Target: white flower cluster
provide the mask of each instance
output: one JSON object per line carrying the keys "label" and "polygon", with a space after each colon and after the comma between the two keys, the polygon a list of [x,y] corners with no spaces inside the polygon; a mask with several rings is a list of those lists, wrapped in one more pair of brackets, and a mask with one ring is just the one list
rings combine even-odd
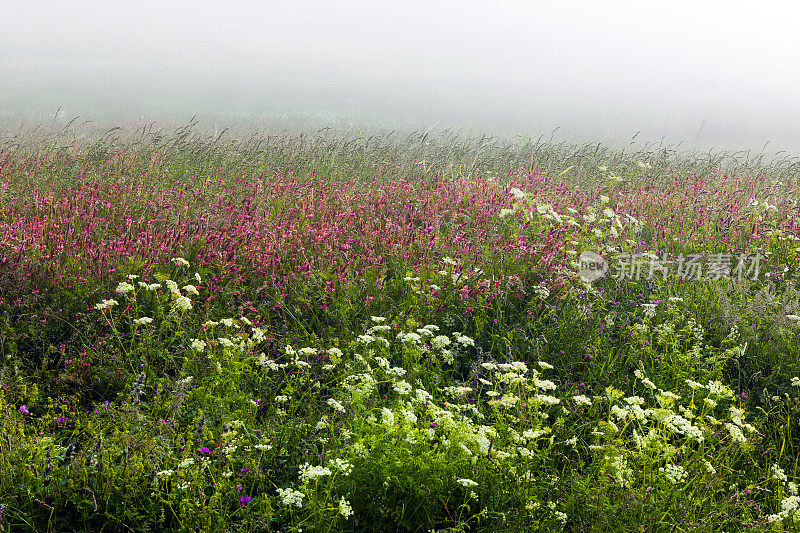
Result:
{"label": "white flower cluster", "polygon": [[787,482],[787,476],[782,468],[776,463],[773,463],[771,470],[773,475],[778,481],[783,482]]}
{"label": "white flower cluster", "polygon": [[173,302],[173,306],[177,309],[181,311],[185,311],[190,310],[193,308],[191,301],[188,297],[180,295],[182,296],[176,296]]}
{"label": "white flower cluster", "polygon": [[451,340],[447,336],[443,335],[438,335],[431,340],[430,345],[435,349],[441,349],[451,344]]}
{"label": "white flower cluster", "polygon": [[646,376],[641,370],[638,369],[634,371],[634,375],[648,388],[654,390],[658,387],[650,380]]}
{"label": "white flower cluster", "polygon": [[800,504],[800,498],[796,495],[791,495],[781,501],[781,510],[778,514],[769,515],[767,518],[769,522],[775,522],[782,521],[794,514]]}
{"label": "white flower cluster", "polygon": [[733,441],[737,442],[742,443],[746,442],[747,440],[741,430],[738,426],[732,423],[725,423],[725,426],[728,430]]}
{"label": "white flower cluster", "polygon": [[371,335],[366,334],[358,335],[357,342],[364,344],[366,347],[370,344],[375,341],[375,337]]}
{"label": "white flower cluster", "polygon": [[591,400],[588,397],[584,395],[576,395],[574,396],[573,397],[573,401],[577,404],[575,405],[591,406],[592,404]]}
{"label": "white flower cluster", "polygon": [[199,292],[197,288],[193,285],[188,284],[182,288],[187,294],[195,295],[199,295]]}
{"label": "white flower cluster", "polygon": [[421,338],[420,334],[411,332],[402,332],[397,335],[398,340],[404,343],[413,344],[421,344]]}
{"label": "white flower cluster", "polygon": [[474,340],[471,338],[465,335],[458,335],[456,339],[456,343],[457,342],[463,346],[475,346]]}
{"label": "white flower cluster", "polygon": [[670,483],[674,485],[679,483],[685,481],[688,475],[685,469],[678,465],[668,464],[664,467],[659,468],[659,470]]}
{"label": "white flower cluster", "polygon": [[302,507],[302,501],[305,496],[302,492],[294,490],[290,488],[283,489],[279,488],[277,491],[280,497],[283,504],[289,506],[295,505],[298,509]]}
{"label": "white flower cluster", "polygon": [[345,476],[349,476],[353,469],[353,464],[345,460],[339,458],[335,458],[329,462],[329,466],[338,470]]}
{"label": "white flower cluster", "polygon": [[339,402],[335,399],[333,398],[329,398],[329,399],[325,401],[326,405],[341,413],[345,413],[345,407]]}
{"label": "white flower cluster", "polygon": [[732,398],[734,395],[733,391],[728,387],[720,382],[714,381],[709,381],[707,385],[708,390],[710,395],[723,398]]}
{"label": "white flower cluster", "polygon": [[628,467],[627,460],[624,456],[618,455],[611,460],[609,466],[612,475],[621,486],[626,487],[630,485],[630,480],[633,474],[632,469]]}
{"label": "white flower cluster", "polygon": [[126,282],[120,282],[117,286],[115,290],[115,292],[122,294],[129,292],[134,290],[134,286]]}
{"label": "white flower cluster", "polygon": [[382,423],[385,425],[390,427],[395,425],[395,418],[393,412],[387,408],[385,406],[382,410]]}
{"label": "white flower cluster", "polygon": [[393,388],[398,394],[403,395],[409,395],[412,389],[412,387],[406,380],[402,380],[397,382],[393,383]]}
{"label": "white flower cluster", "polygon": [[117,301],[113,299],[104,299],[99,303],[95,305],[95,309],[98,310],[102,310],[110,308],[114,306],[118,305],[118,301]]}
{"label": "white flower cluster", "polygon": [[353,513],[352,507],[347,500],[342,496],[339,503],[339,511],[342,516],[346,519],[350,517]]}
{"label": "white flower cluster", "polygon": [[343,357],[343,353],[339,348],[333,347],[328,349],[327,348],[327,352],[330,357],[335,358],[339,358]]}
{"label": "white flower cluster", "polygon": [[510,189],[509,194],[515,198],[516,199],[521,199],[525,198],[525,193],[518,188],[514,188]]}
{"label": "white flower cluster", "polygon": [[325,467],[319,466],[313,466],[308,463],[306,463],[300,466],[300,479],[301,483],[305,484],[312,480],[316,479],[320,477],[331,475],[331,470]]}
{"label": "white flower cluster", "polygon": [[224,347],[225,348],[232,348],[235,346],[233,342],[229,339],[224,337],[221,337],[217,339],[220,345]]}
{"label": "white flower cluster", "polygon": [[168,289],[172,294],[177,296],[180,295],[180,291],[179,291],[177,283],[175,281],[167,279],[164,282]]}

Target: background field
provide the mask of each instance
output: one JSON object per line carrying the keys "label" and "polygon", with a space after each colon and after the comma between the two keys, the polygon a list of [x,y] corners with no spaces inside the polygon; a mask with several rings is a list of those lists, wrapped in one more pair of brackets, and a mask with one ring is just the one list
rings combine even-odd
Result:
{"label": "background field", "polygon": [[[3,530],[151,531],[394,530],[482,531],[563,530],[733,531],[793,527],[797,498],[798,330],[798,161],[788,156],[676,151],[660,144],[611,149],[603,145],[469,135],[462,130],[422,133],[382,130],[266,129],[263,124],[215,131],[211,123],[122,122],[114,126],[67,124],[5,127],[0,139],[0,524]],[[577,276],[576,256],[587,249],[610,257],[620,252],[764,254],[758,278],[600,280],[588,285]]]}

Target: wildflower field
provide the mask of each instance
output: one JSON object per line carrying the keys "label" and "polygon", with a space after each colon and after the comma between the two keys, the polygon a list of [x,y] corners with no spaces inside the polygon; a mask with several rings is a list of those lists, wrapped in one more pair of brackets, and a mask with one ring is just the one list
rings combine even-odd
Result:
{"label": "wildflower field", "polygon": [[[633,151],[522,140],[508,141],[452,135],[295,133],[209,136],[190,126],[170,130],[132,124],[106,131],[13,128],[0,134],[0,531],[796,531],[800,442],[800,293],[798,282],[800,163],[736,154],[682,154],[658,147]],[[588,250],[608,259],[630,253],[664,258],[664,269],[586,281],[579,275],[579,255]],[[670,270],[691,254],[733,258],[729,270],[708,269],[681,276]],[[745,276],[732,276],[742,255],[762,258]]]}

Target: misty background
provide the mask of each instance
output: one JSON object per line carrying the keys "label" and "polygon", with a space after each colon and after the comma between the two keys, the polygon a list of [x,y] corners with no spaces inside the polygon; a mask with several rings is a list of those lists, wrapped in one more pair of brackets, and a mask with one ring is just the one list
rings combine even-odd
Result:
{"label": "misty background", "polygon": [[562,140],[626,145],[633,139],[687,149],[748,150],[800,154],[800,5],[788,2],[683,1],[662,2],[640,1],[432,1],[375,2],[359,1],[227,2],[187,1],[119,3],[93,0],[3,2],[0,20],[0,123],[7,125],[68,121],[74,118],[115,125],[154,120],[188,121],[194,115],[208,127],[262,123],[277,127],[391,128],[421,130],[453,129],[504,136],[552,137]]}

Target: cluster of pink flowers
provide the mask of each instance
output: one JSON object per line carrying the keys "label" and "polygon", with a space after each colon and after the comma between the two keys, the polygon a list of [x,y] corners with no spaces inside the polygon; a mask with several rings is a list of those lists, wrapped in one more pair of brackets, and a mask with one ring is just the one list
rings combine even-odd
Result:
{"label": "cluster of pink flowers", "polygon": [[61,283],[93,278],[110,279],[117,264],[129,257],[160,263],[194,248],[200,265],[212,265],[233,273],[245,268],[264,277],[267,284],[279,289],[322,270],[345,280],[369,269],[381,268],[389,259],[403,259],[411,266],[436,262],[446,255],[461,258],[464,264],[479,264],[487,251],[520,261],[546,276],[556,277],[570,259],[564,254],[565,227],[508,233],[498,230],[498,212],[514,203],[508,191],[517,187],[562,213],[569,207],[583,214],[603,193],[611,196],[610,208],[643,221],[651,234],[650,251],[677,243],[702,247],[722,244],[729,249],[749,247],[765,240],[766,230],[778,226],[790,232],[798,232],[797,206],[778,201],[769,220],[746,211],[751,198],[789,198],[788,186],[774,184],[764,175],[752,178],[662,172],[638,177],[637,182],[587,190],[569,184],[569,177],[519,169],[500,179],[479,177],[453,179],[437,176],[369,181],[312,176],[258,174],[233,176],[217,170],[207,177],[192,176],[182,179],[140,171],[132,157],[121,151],[95,167],[74,168],[70,161],[15,155],[0,160],[0,269],[23,277],[36,270]]}

